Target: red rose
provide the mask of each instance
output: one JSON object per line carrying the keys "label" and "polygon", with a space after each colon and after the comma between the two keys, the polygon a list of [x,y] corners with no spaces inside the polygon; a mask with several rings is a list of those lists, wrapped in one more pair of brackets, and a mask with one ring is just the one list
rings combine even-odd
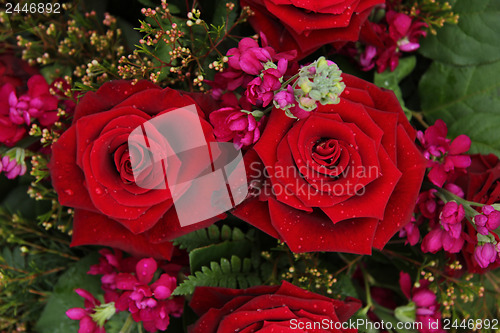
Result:
{"label": "red rose", "polygon": [[[66,131],[52,147],[53,154],[50,167],[53,186],[59,195],[59,202],[63,205],[75,208],[72,246],[91,244],[107,245],[118,248],[139,256],[151,256],[159,258],[167,258],[171,256],[172,245],[168,240],[211,224],[211,220],[181,228],[173,204],[172,196],[169,189],[146,189],[136,184],[129,155],[134,154],[137,160],[148,154],[147,149],[139,145],[129,146],[128,141],[130,132],[155,117],[182,107],[195,104],[191,98],[169,88],[161,89],[150,82],[142,81],[134,85],[126,81],[115,81],[104,84],[97,92],[89,92],[81,100],[76,108],[72,126]],[[136,168],[143,168],[140,177],[144,184],[153,185],[165,179],[160,161],[148,166],[146,162]],[[197,105],[198,118],[191,121],[200,121],[207,141],[215,141],[211,127]],[[200,174],[196,162],[188,166],[169,165],[165,168],[179,168],[175,171],[185,176]],[[149,145],[163,150],[168,144],[161,135],[148,137]]]}
{"label": "red rose", "polygon": [[233,214],[271,235],[286,242],[293,252],[322,251],[336,251],[369,254],[373,247],[381,249],[397,231],[409,222],[423,178],[427,162],[414,143],[416,133],[407,120],[393,92],[379,88],[368,82],[344,73],[343,78],[346,85],[339,104],[320,106],[308,118],[299,121],[289,118],[280,110],[273,110],[263,135],[254,147],[245,156],[251,189],[257,189],[257,195],[236,207]]}
{"label": "red rose", "polygon": [[353,298],[349,298],[345,301],[333,299],[304,290],[287,282],[283,281],[281,286],[260,286],[243,290],[208,287],[197,287],[189,306],[201,317],[194,325],[189,327],[188,333],[197,333],[270,332],[286,332],[290,331],[305,332],[320,331],[306,328],[316,323],[328,322],[330,327],[323,331],[328,332],[357,332],[357,329],[341,329],[340,323],[347,321],[361,306],[361,302]]}
{"label": "red rose", "polygon": [[361,27],[375,5],[385,2],[381,0],[336,0],[314,1],[292,0],[240,0],[241,6],[249,6],[256,13],[248,19],[254,29],[265,34],[270,44],[279,52],[291,50],[297,50],[299,60],[324,45],[336,42],[341,43],[358,40]]}

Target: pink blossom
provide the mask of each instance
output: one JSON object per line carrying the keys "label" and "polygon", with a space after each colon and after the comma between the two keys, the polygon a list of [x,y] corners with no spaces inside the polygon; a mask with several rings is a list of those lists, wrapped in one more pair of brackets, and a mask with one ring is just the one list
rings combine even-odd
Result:
{"label": "pink blossom", "polygon": [[219,141],[224,141],[224,142],[233,140],[233,142],[237,148],[248,147],[257,142],[260,137],[261,131],[263,126],[264,118],[257,121],[253,115],[241,111],[241,110],[234,107],[225,107],[211,113],[209,117],[211,122],[214,127],[214,133]]}
{"label": "pink blossom", "polygon": [[441,314],[439,310],[440,306],[437,300],[436,294],[429,289],[429,281],[422,279],[419,282],[419,287],[412,286],[410,275],[404,272],[400,272],[400,277],[399,281],[400,287],[403,293],[408,299],[410,301],[414,302],[416,307],[415,314],[416,312],[416,322],[420,322],[423,323],[422,328],[418,330],[423,333],[444,333],[440,323],[437,329],[433,329],[428,323],[431,322],[440,321],[441,317]]}
{"label": "pink blossom", "polygon": [[278,63],[277,68],[269,68],[264,70],[261,75],[250,81],[245,92],[245,95],[250,103],[254,105],[265,107],[269,105],[273,100],[275,92],[281,88],[282,83],[282,79],[286,71],[288,62],[285,59],[281,59]]}
{"label": "pink blossom", "polygon": [[13,179],[19,176],[21,176],[25,174],[27,170],[26,164],[25,164],[23,160],[20,164],[15,158],[11,158],[8,156],[3,156],[1,160],[0,161],[0,172],[3,172],[8,179]]}
{"label": "pink blossom", "polygon": [[360,57],[359,61],[362,68],[362,70],[367,71],[371,70],[375,65],[375,61],[377,54],[377,49],[375,46],[371,45],[367,45],[364,51],[360,56]]}
{"label": "pink blossom", "polygon": [[417,50],[419,47],[419,37],[426,37],[426,31],[422,29],[428,26],[423,22],[414,21],[411,17],[403,13],[398,13],[392,10],[389,10],[386,15],[386,19],[389,26],[389,34],[392,40],[396,42],[400,50],[406,52],[411,52]]}
{"label": "pink blossom", "polygon": [[399,236],[402,238],[405,237],[407,238],[405,244],[409,243],[412,246],[416,245],[419,242],[420,238],[420,232],[417,224],[414,217],[412,217],[412,220],[400,230]]}
{"label": "pink blossom", "polygon": [[26,129],[21,125],[16,124],[11,120],[10,113],[10,102],[11,96],[15,91],[14,86],[6,82],[0,89],[0,142],[8,146],[12,146],[21,139],[23,138],[26,133]]}
{"label": "pink blossom", "polygon": [[429,161],[429,166],[431,170],[428,175],[429,180],[437,186],[442,187],[445,182],[449,181],[455,171],[460,170],[465,172],[465,169],[470,166],[471,162],[470,156],[462,154],[469,150],[471,143],[470,137],[461,134],[452,141],[446,138],[447,132],[447,125],[439,118],[435,124],[429,127],[424,133],[420,131],[416,134],[424,149],[424,155]]}
{"label": "pink blossom", "polygon": [[490,231],[494,231],[496,229],[500,226],[500,212],[495,210],[492,206],[488,205],[482,207],[483,214],[481,214],[474,216],[474,222],[476,226],[478,232],[483,235],[488,235]]}
{"label": "pink blossom", "polygon": [[259,46],[258,42],[251,38],[244,38],[238,43],[238,47],[228,50],[227,55],[229,58],[228,63],[230,68],[234,70],[240,70],[248,74],[256,76],[264,69],[263,63],[278,61],[282,59],[287,60],[291,60],[295,58],[296,53],[291,52],[277,53],[272,47],[267,45],[267,41],[264,36],[261,36],[263,47]]}
{"label": "pink blossom", "polygon": [[80,296],[84,298],[84,308],[72,308],[66,311],[66,315],[72,320],[80,320],[78,333],[106,333],[104,327],[100,327],[92,318],[91,315],[95,313],[95,308],[101,304],[92,294],[87,291],[83,289],[76,289],[75,292]]}
{"label": "pink blossom", "polygon": [[429,219],[433,219],[437,214],[437,209],[438,205],[436,196],[437,190],[432,189],[427,191],[420,193],[417,199],[416,211],[420,212],[423,216]]}
{"label": "pink blossom", "polygon": [[102,255],[99,259],[99,263],[91,266],[87,274],[92,275],[102,275],[101,280],[101,288],[105,291],[104,298],[106,302],[115,302],[119,295],[116,284],[116,278],[119,272],[133,272],[139,259],[134,257],[124,258],[121,251],[114,249],[114,252],[108,249],[102,249],[98,252]]}
{"label": "pink blossom", "polygon": [[491,243],[485,243],[485,244],[477,246],[474,251],[474,258],[479,265],[479,266],[483,268],[487,268],[490,264],[495,262],[497,260],[498,254],[497,250],[493,244]]}
{"label": "pink blossom", "polygon": [[288,85],[286,90],[283,90],[279,92],[274,95],[274,100],[279,108],[284,109],[288,107],[290,107],[294,105],[296,101],[295,102],[295,97],[292,85]]}
{"label": "pink blossom", "polygon": [[158,330],[166,330],[169,324],[169,315],[180,315],[182,307],[181,300],[170,299],[172,293],[176,286],[176,278],[172,277],[167,274],[162,274],[159,279],[149,286],[158,267],[157,261],[149,257],[141,260],[137,263],[135,275],[128,273],[119,273],[116,279],[117,288],[125,291],[116,302],[116,308],[120,311],[129,311],[136,322],[143,322],[145,329],[149,332],[154,332]]}
{"label": "pink blossom", "polygon": [[461,234],[458,238],[452,237],[449,233],[442,229],[441,227],[437,226],[428,233],[423,239],[421,246],[422,251],[425,253],[435,253],[443,248],[447,252],[452,253],[456,253],[460,252],[463,247],[465,240]]}
{"label": "pink blossom", "polygon": [[451,237],[456,239],[460,237],[463,229],[462,223],[461,223],[465,216],[463,205],[458,204],[454,201],[450,201],[445,204],[439,216],[441,224],[445,230],[449,233]]}
{"label": "pink blossom", "polygon": [[33,75],[28,81],[28,92],[18,98],[14,90],[10,91],[8,99],[9,107],[9,116],[12,122],[19,125],[24,123],[29,126],[32,118],[38,119],[38,120],[42,126],[49,126],[58,120],[57,111],[57,106],[58,102],[57,98],[51,95],[49,91],[49,86],[42,75]]}

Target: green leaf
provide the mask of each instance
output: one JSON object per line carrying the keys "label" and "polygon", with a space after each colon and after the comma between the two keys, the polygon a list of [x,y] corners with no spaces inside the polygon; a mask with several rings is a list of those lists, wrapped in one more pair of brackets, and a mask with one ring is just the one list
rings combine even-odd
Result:
{"label": "green leaf", "polygon": [[392,325],[394,331],[400,333],[419,333],[415,330],[402,328],[398,329],[397,325],[399,321],[391,315],[385,312],[386,311],[377,310],[377,308],[372,312],[374,312],[377,317],[378,317],[385,322],[390,322]]}
{"label": "green leaf", "polygon": [[75,307],[83,307],[83,298],[77,295],[73,290],[77,288],[82,288],[90,292],[95,295],[100,292],[100,279],[96,276],[87,275],[90,265],[98,262],[98,253],[93,253],[77,262],[64,273],[59,279],[55,287],[53,293],[49,298],[47,303],[36,325],[37,332],[44,333],[57,333],[78,332],[78,321],[70,320],[65,313],[68,309]]}
{"label": "green leaf", "polygon": [[247,240],[240,241],[226,241],[222,243],[217,244],[213,244],[205,247],[194,249],[189,254],[191,273],[200,270],[202,266],[207,266],[210,262],[219,260],[219,258],[229,258],[233,255],[240,257],[244,257],[249,256],[252,246],[251,242]]}
{"label": "green leaf", "polygon": [[459,14],[459,21],[457,25],[449,24],[438,30],[436,35],[429,35],[423,41],[419,52],[425,56],[443,62],[458,65],[473,65],[489,63],[500,59],[500,1],[496,0],[457,0],[452,9],[456,14]]}
{"label": "green leaf", "polygon": [[461,134],[466,134],[470,137],[472,142],[471,146],[470,153],[476,153],[487,154],[492,153],[500,157],[500,114],[493,114],[480,112],[466,116],[453,123],[449,130],[450,135],[454,137]]}
{"label": "green leaf", "polygon": [[415,322],[416,316],[416,306],[414,302],[411,302],[406,305],[397,307],[394,311],[394,314],[396,318],[400,321],[405,322]]}
{"label": "green leaf", "polygon": [[2,204],[9,212],[14,214],[17,213],[26,218],[31,218],[35,219],[37,215],[35,211],[36,203],[34,199],[30,198],[27,192],[29,187],[28,185],[21,185],[9,192],[9,193],[2,203]]}
{"label": "green leaf", "polygon": [[220,263],[215,261],[210,262],[210,268],[207,266],[203,266],[200,271],[197,271],[191,275],[174,290],[173,295],[188,295],[193,293],[196,287],[201,286],[221,287],[230,288],[238,288],[242,289],[261,284],[262,283],[256,272],[250,272],[240,269],[243,267],[251,267],[251,259],[247,258],[243,258],[243,266],[241,259],[236,256],[232,256],[230,260],[224,258],[220,259]]}
{"label": "green leaf", "polygon": [[401,105],[409,121],[411,118],[411,111],[405,107],[405,101],[404,103],[402,92],[399,83],[407,76],[413,71],[416,65],[416,59],[415,55],[410,57],[406,57],[399,60],[399,64],[395,70],[391,71],[388,69],[381,73],[374,73],[374,82],[377,86],[388,89],[393,90]]}
{"label": "green leaf", "polygon": [[70,76],[72,75],[72,71],[70,67],[65,65],[59,64],[51,64],[53,65],[46,66],[41,69],[40,72],[44,77],[49,84],[51,84],[56,78],[60,78],[66,76]]}
{"label": "green leaf", "polygon": [[434,62],[423,76],[419,85],[422,107],[425,117],[432,122],[438,119],[442,119],[447,123],[450,136],[465,134],[471,137],[472,141],[471,152],[494,153],[500,156],[500,137],[497,130],[500,124],[500,81],[497,76],[500,71],[500,61],[494,63],[475,66],[460,67]]}
{"label": "green leaf", "polygon": [[197,248],[208,246],[208,245],[220,243],[224,241],[233,240],[235,241],[244,240],[245,238],[250,239],[252,233],[245,234],[238,228],[231,229],[228,225],[222,225],[221,231],[217,225],[213,225],[207,228],[195,231],[183,236],[179,237],[174,240],[174,245],[189,252]]}

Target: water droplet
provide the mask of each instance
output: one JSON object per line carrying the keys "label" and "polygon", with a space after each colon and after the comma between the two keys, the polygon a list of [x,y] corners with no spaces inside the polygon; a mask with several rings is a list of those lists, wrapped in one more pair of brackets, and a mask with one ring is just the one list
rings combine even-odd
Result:
{"label": "water droplet", "polygon": [[70,196],[74,194],[74,192],[70,189],[66,189],[64,192],[65,194],[70,195]]}

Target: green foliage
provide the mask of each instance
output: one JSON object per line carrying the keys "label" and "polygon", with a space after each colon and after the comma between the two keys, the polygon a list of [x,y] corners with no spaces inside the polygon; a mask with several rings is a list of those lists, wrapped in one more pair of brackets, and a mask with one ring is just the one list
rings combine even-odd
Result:
{"label": "green foliage", "polygon": [[394,71],[390,71],[390,69],[386,69],[383,73],[374,73],[374,82],[377,86],[388,89],[393,90],[407,116],[408,120],[410,120],[412,116],[411,111],[407,108],[406,108],[401,89],[399,85],[400,82],[413,71],[416,65],[416,59],[415,55],[410,57],[406,57],[399,60],[399,64]]}
{"label": "green foliage", "polygon": [[500,60],[500,2],[497,0],[457,0],[453,7],[453,11],[459,15],[459,20],[457,25],[446,25],[442,28],[438,30],[436,35],[431,35],[423,40],[420,52],[425,56],[441,62],[456,65],[475,65],[484,64]]}
{"label": "green foliage", "polygon": [[[17,325],[35,320],[39,315],[46,299],[53,290],[56,279],[67,267],[73,261],[78,260],[69,248],[69,241],[65,239],[64,235],[54,230],[50,232],[38,226],[35,219],[26,219],[18,215],[9,212],[4,208],[0,208],[0,279],[2,287],[0,291],[0,330],[7,332]],[[37,204],[26,205],[27,200],[12,199],[18,195],[23,196],[21,191],[12,191],[7,194],[6,202],[20,202],[32,210],[36,211]],[[10,206],[12,210],[16,210],[16,206]],[[26,194],[24,189],[24,199]]]}
{"label": "green foliage", "polygon": [[77,262],[62,275],[55,286],[54,291],[49,298],[45,307],[36,325],[37,331],[41,333],[59,333],[76,332],[78,329],[78,322],[69,319],[65,313],[68,309],[75,307],[83,307],[83,298],[78,295],[73,291],[77,288],[81,288],[86,290],[95,295],[100,291],[100,277],[87,275],[90,265],[97,263],[98,253],[93,253]]}
{"label": "green foliage", "polygon": [[222,257],[229,257],[233,255],[240,257],[245,257],[249,256],[252,248],[252,243],[248,240],[242,240],[238,241],[225,241],[221,243],[217,244],[213,244],[205,247],[195,249],[189,253],[190,268],[191,272],[194,272],[200,270],[202,266],[207,265],[211,262],[215,260],[216,261]]}
{"label": "green foliage", "polygon": [[180,249],[184,249],[189,252],[197,248],[219,243],[223,241],[231,241],[229,240],[238,241],[246,239],[244,238],[250,239],[251,233],[245,235],[240,229],[236,227],[232,230],[228,225],[224,225],[220,228],[215,225],[211,225],[209,228],[198,230],[177,238],[173,241],[175,246],[179,246]]}
{"label": "green foliage", "polygon": [[193,293],[195,288],[199,286],[224,287],[229,288],[238,288],[242,289],[261,284],[261,281],[256,272],[252,272],[252,263],[250,258],[244,258],[243,261],[237,256],[232,256],[230,260],[222,258],[219,263],[215,261],[212,261],[209,266],[203,266],[200,271],[198,271],[191,275],[174,290],[173,295],[188,295]]}
{"label": "green foliage", "polygon": [[442,119],[447,123],[449,130],[449,135],[454,137],[464,133],[472,139],[471,153],[494,153],[500,156],[500,136],[497,129],[500,125],[500,119],[498,115],[500,110],[500,81],[497,76],[500,71],[500,8],[500,2],[492,0],[469,1],[465,0],[457,0],[452,9],[460,15],[459,25],[447,26],[439,30],[436,36],[431,36],[425,40],[419,52],[435,60],[421,79],[419,86],[422,110],[425,117],[432,123],[437,119]]}
{"label": "green foliage", "polygon": [[471,137],[472,141],[471,153],[494,153],[500,156],[500,138],[498,129],[500,125],[500,99],[498,73],[500,73],[500,61],[489,64],[461,67],[434,62],[422,78],[419,87],[424,115],[432,122],[439,118],[444,120],[449,128],[449,134],[454,137],[460,134],[465,134]]}

